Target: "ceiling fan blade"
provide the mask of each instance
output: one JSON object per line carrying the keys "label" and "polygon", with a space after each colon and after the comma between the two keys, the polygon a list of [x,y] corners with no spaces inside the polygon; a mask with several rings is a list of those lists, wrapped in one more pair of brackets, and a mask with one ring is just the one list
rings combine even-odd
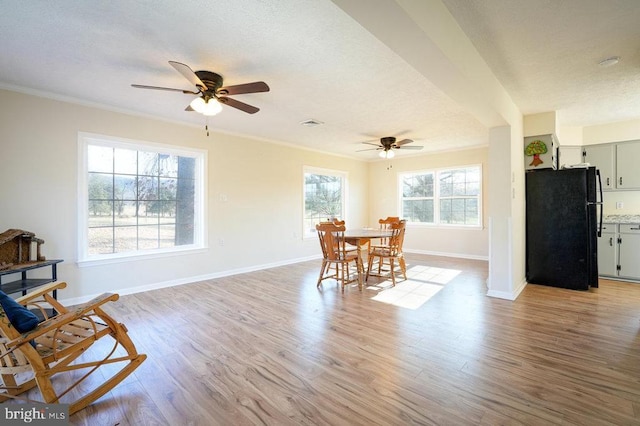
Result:
{"label": "ceiling fan blade", "polygon": [[268,85],[264,82],[261,81],[257,82],[243,84],[230,86],[221,87],[218,91],[219,94],[226,95],[231,95],[264,92],[268,92],[270,89]]}
{"label": "ceiling fan blade", "polygon": [[173,61],[169,61],[170,66],[171,65],[179,72],[190,82],[197,87],[201,87],[204,91],[208,90],[207,86],[206,86],[189,66],[185,64],[179,62]]}
{"label": "ceiling fan blade", "polygon": [[424,148],[421,146],[399,146],[395,149],[410,150],[420,150]]}
{"label": "ceiling fan blade", "polygon": [[218,100],[222,103],[229,106],[236,108],[250,114],[253,114],[259,111],[259,108],[255,107],[234,99],[225,97],[219,97]]}
{"label": "ceiling fan blade", "polygon": [[413,143],[414,141],[410,139],[405,139],[397,142],[395,142],[395,145],[400,146],[410,143]]}
{"label": "ceiling fan blade", "polygon": [[372,148],[368,149],[358,150],[355,152],[360,152],[369,151],[380,150],[384,148],[380,147],[378,148]]}
{"label": "ceiling fan blade", "polygon": [[175,91],[180,92],[186,94],[192,94],[196,95],[200,93],[187,90],[172,88],[153,86],[134,84],[130,85],[135,88],[149,89],[158,90],[171,91]]}
{"label": "ceiling fan blade", "polygon": [[383,148],[382,147],[379,143],[365,142],[361,142],[364,144],[370,145],[378,147],[379,147]]}

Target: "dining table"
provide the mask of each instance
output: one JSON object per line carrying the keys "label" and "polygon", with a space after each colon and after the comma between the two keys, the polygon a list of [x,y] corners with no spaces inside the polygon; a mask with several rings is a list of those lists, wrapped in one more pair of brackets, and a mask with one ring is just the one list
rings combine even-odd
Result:
{"label": "dining table", "polygon": [[370,228],[362,228],[358,229],[354,228],[345,230],[344,237],[345,242],[354,246],[357,248],[357,254],[358,260],[357,264],[358,276],[358,285],[360,290],[362,290],[364,286],[364,275],[365,273],[362,252],[362,247],[367,244],[373,239],[381,239],[390,237],[393,231],[389,230]]}

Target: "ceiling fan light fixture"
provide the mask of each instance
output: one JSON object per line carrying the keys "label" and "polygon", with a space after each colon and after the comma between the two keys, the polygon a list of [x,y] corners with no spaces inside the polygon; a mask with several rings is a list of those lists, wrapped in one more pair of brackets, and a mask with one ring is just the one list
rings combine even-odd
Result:
{"label": "ceiling fan light fixture", "polygon": [[204,110],[204,106],[207,104],[206,103],[203,98],[199,97],[197,97],[191,101],[190,105],[192,109],[201,114]]}
{"label": "ceiling fan light fixture", "polygon": [[216,100],[210,100],[210,101],[206,103],[205,108],[202,114],[208,116],[212,116],[217,114],[222,111],[222,105]]}
{"label": "ceiling fan light fixture", "polygon": [[222,105],[214,99],[209,99],[209,101],[205,101],[203,97],[196,97],[190,104],[191,108],[197,112],[207,116],[212,116],[218,114],[222,109]]}
{"label": "ceiling fan light fixture", "polygon": [[390,159],[394,158],[395,154],[391,149],[387,150],[380,151],[379,156],[384,159]]}

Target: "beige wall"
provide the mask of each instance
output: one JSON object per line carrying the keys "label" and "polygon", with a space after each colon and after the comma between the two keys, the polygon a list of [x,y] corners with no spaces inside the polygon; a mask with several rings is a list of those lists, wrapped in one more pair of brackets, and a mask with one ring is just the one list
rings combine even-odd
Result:
{"label": "beige wall", "polygon": [[614,142],[620,142],[630,140],[635,140],[640,139],[640,120],[630,120],[628,121],[583,127],[583,145],[587,145]]}
{"label": "beige wall", "polygon": [[[47,258],[65,259],[59,266],[59,277],[71,285],[59,295],[63,299],[76,299],[106,291],[125,292],[179,283],[287,263],[320,255],[317,239],[302,240],[302,176],[304,164],[348,171],[350,200],[348,221],[362,227],[368,221],[368,163],[215,132],[208,138],[203,129],[170,123],[7,91],[0,90],[0,176],[1,230],[19,228],[34,232],[46,241],[42,252]],[[77,173],[78,131],[137,140],[185,146],[208,150],[208,232],[209,248],[200,253],[93,266],[77,267]],[[221,201],[220,193],[226,195],[227,202]],[[218,244],[224,238],[224,247]]]}
{"label": "beige wall", "polygon": [[486,184],[488,153],[488,148],[445,152],[405,158],[396,157],[391,161],[377,161],[370,164],[369,187],[370,212],[368,225],[376,227],[379,218],[399,215],[398,192],[398,174],[402,172],[428,170],[460,166],[481,164],[483,171],[483,196],[482,207],[484,220],[482,229],[467,229],[456,227],[410,226],[406,234],[404,246],[406,251],[440,255],[447,255],[470,258],[487,259],[488,255],[487,208],[487,189]]}

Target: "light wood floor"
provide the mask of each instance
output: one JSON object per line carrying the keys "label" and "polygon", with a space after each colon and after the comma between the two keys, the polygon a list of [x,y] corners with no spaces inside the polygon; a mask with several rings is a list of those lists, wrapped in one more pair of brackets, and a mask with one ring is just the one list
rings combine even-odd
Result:
{"label": "light wood floor", "polygon": [[327,280],[320,291],[315,286],[320,262],[310,262],[123,297],[108,309],[115,317],[126,324],[140,351],[148,354],[148,360],[128,379],[88,408],[71,417],[73,425],[278,425],[301,424],[344,425],[404,425],[408,424],[467,425],[640,425],[640,285],[602,280],[600,288],[585,293],[530,284],[515,302],[486,297],[487,263],[417,255],[408,256],[409,281],[401,283],[393,290],[347,288],[343,296],[335,282]]}

